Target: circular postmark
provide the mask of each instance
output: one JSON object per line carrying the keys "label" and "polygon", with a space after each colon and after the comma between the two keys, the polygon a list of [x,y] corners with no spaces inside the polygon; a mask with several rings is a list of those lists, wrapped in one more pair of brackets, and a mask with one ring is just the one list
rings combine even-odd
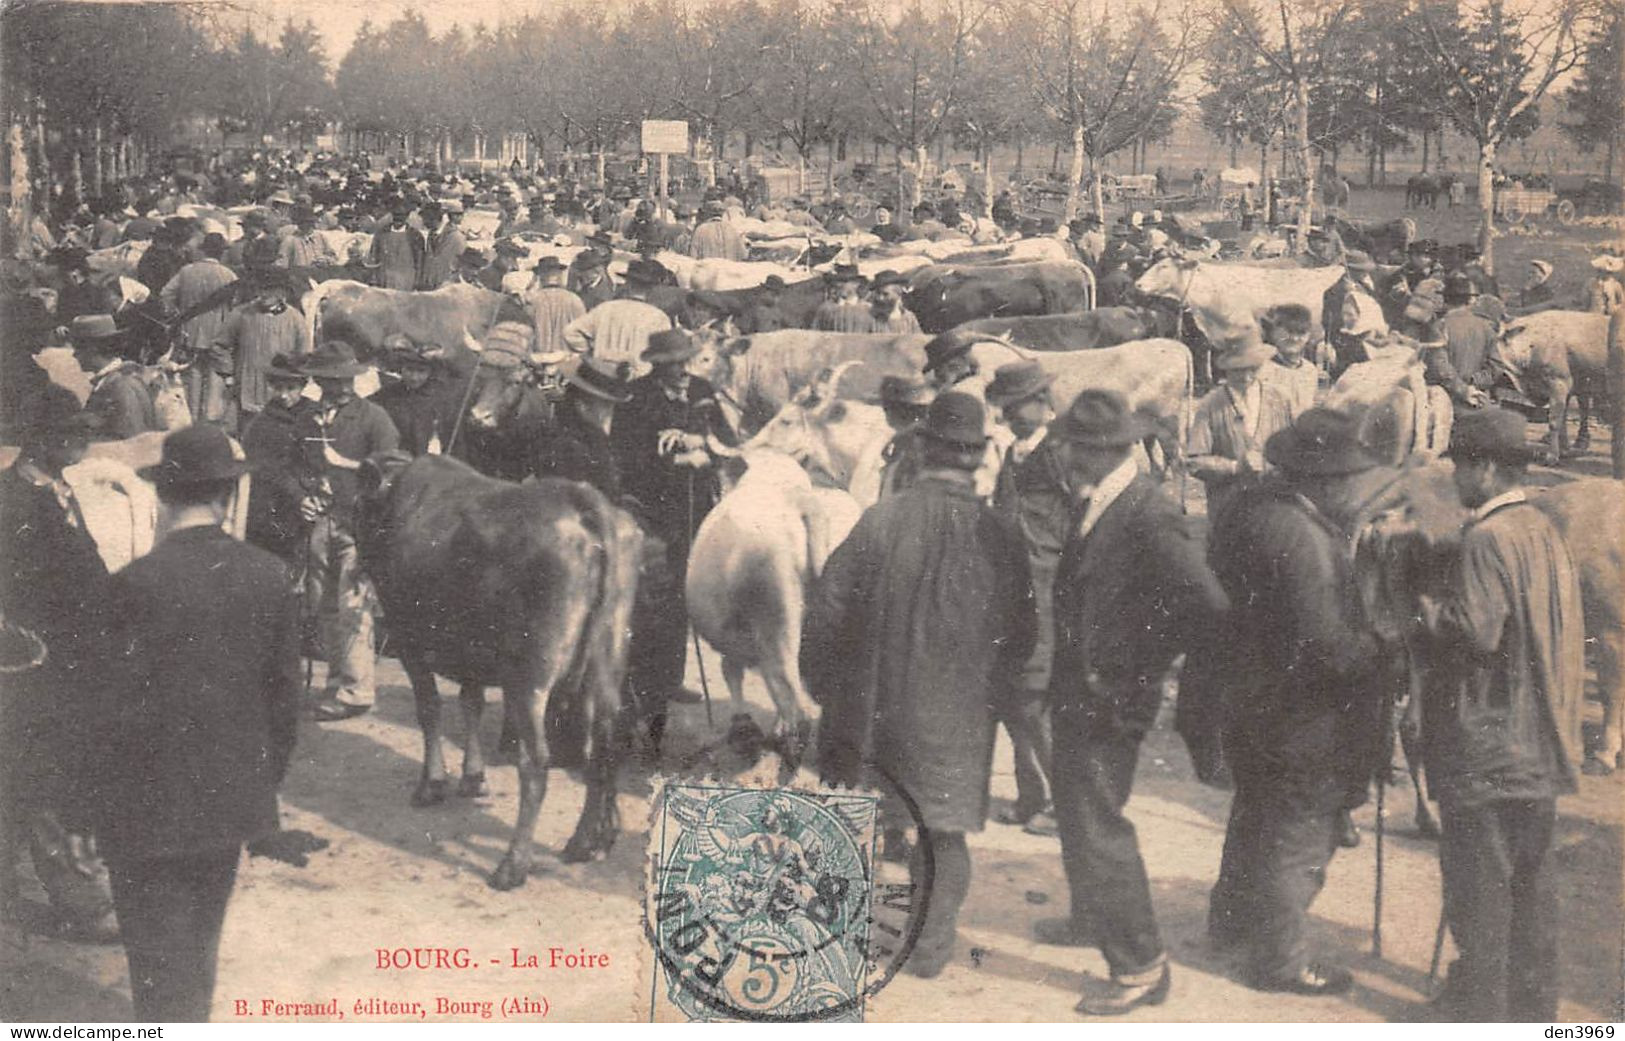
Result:
{"label": "circular postmark", "polygon": [[655,956],[650,1009],[664,1002],[691,1020],[734,1019],[763,1022],[860,1020],[865,1002],[889,983],[914,949],[929,897],[933,867],[928,843],[921,843],[912,872],[879,860],[883,802],[906,807],[918,828],[920,814],[905,793],[877,770],[883,793],[833,789],[754,788],[712,783],[668,782],[655,818],[645,925]]}

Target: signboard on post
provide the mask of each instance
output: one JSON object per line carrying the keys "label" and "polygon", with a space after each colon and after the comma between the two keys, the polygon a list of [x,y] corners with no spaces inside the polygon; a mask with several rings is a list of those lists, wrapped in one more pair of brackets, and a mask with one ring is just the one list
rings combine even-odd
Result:
{"label": "signboard on post", "polygon": [[668,155],[687,153],[689,140],[687,121],[655,120],[644,120],[641,129],[642,152],[659,154],[659,198],[661,220],[667,220],[668,165]]}
{"label": "signboard on post", "polygon": [[657,154],[679,154],[688,152],[688,138],[689,126],[687,121],[653,120],[644,120],[641,126],[641,150],[646,153]]}

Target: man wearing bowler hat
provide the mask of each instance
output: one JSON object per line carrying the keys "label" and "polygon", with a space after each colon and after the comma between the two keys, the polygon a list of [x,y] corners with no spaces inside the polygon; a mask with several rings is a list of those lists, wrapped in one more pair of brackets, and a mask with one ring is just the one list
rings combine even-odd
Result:
{"label": "man wearing bowler hat", "polygon": [[588,236],[584,242],[588,248],[577,254],[569,268],[566,287],[580,294],[589,311],[599,299],[589,298],[587,289],[600,283],[608,283],[600,299],[607,299],[613,296],[615,287],[607,273],[607,268],[614,255],[614,243],[608,234],[600,230]]}
{"label": "man wearing bowler hat", "polygon": [[221,927],[244,844],[254,846],[280,830],[277,797],[294,746],[300,677],[298,611],[285,564],[271,554],[232,538],[222,526],[240,477],[251,468],[240,447],[220,428],[201,424],[166,437],[159,463],[140,472],[154,484],[169,517],[168,531],[154,550],[112,577],[108,598],[109,632],[98,678],[96,798],[98,840],[110,867],[113,898],[127,955],[136,1020],[197,1022],[209,1018]]}
{"label": "man wearing bowler hat", "polygon": [[904,307],[904,296],[908,287],[907,277],[893,270],[885,270],[878,273],[870,285],[871,315],[875,332],[907,334],[918,334],[921,330],[916,316]]}
{"label": "man wearing bowler hat", "polygon": [[537,476],[556,477],[593,484],[612,501],[620,501],[622,484],[619,469],[611,446],[610,435],[617,406],[626,404],[632,398],[627,383],[588,361],[583,361],[565,381],[563,399],[554,429],[538,446]]}
{"label": "man wearing bowler hat", "polygon": [[1577,791],[1575,764],[1580,759],[1584,672],[1584,627],[1576,568],[1562,537],[1544,513],[1527,500],[1522,486],[1532,454],[1522,417],[1495,406],[1459,416],[1449,451],[1460,501],[1473,512],[1462,534],[1458,564],[1439,599],[1422,598],[1422,614],[1435,651],[1448,665],[1434,671],[1422,704],[1427,774],[1431,793],[1439,799],[1443,832],[1439,850],[1446,915],[1459,955],[1449,972],[1440,1010],[1448,1020],[1539,1022],[1558,1018],[1559,888],[1554,852],[1557,797]]}
{"label": "man wearing bowler hat", "polygon": [[324,238],[317,232],[315,210],[307,204],[300,204],[291,211],[295,229],[293,234],[283,237],[280,241],[276,263],[280,267],[292,270],[300,270],[336,264],[337,260]]}
{"label": "man wearing bowler hat", "polygon": [[95,854],[79,764],[94,746],[83,728],[95,651],[102,641],[100,609],[105,603],[109,573],[87,528],[80,502],[62,471],[83,459],[97,422],[67,389],[48,382],[20,421],[18,459],[0,475],[0,618],[38,637],[45,656],[31,668],[0,675],[0,728],[7,754],[0,762],[0,907],[14,911],[17,894],[16,859],[28,849],[55,922],[70,936],[109,939],[116,934],[106,873]]}
{"label": "man wearing bowler hat", "polygon": [[244,286],[254,292],[254,298],[231,312],[216,339],[214,364],[226,375],[227,395],[240,430],[265,406],[271,392],[266,377],[272,358],[279,354],[296,358],[310,351],[309,333],[305,317],[289,303],[296,293],[287,272],[274,267],[248,272],[242,280]]}
{"label": "man wearing bowler hat", "polygon": [[833,298],[819,304],[813,315],[812,325],[815,330],[836,332],[867,333],[875,331],[875,322],[869,307],[861,297],[865,279],[855,264],[838,264],[823,277],[833,293]]}
{"label": "man wearing bowler hat", "polygon": [[741,331],[747,334],[769,332],[787,327],[786,319],[780,307],[787,284],[783,278],[775,274],[767,277],[758,289],[757,298],[747,310],[741,323]]}
{"label": "man wearing bowler hat", "polygon": [[993,505],[1012,519],[1023,535],[1037,603],[1037,634],[1034,650],[1013,682],[1000,690],[996,709],[1011,737],[1017,793],[1015,805],[995,815],[1001,823],[1025,826],[1030,833],[1053,836],[1056,832],[1049,791],[1051,736],[1046,697],[1055,642],[1052,610],[1054,578],[1072,514],[1071,501],[1048,431],[1053,414],[1050,388],[1053,380],[1036,361],[1019,361],[1000,366],[985,393],[989,404],[998,408],[1015,439],[1003,456],[994,489]]}
{"label": "man wearing bowler hat", "polygon": [[1113,390],[1084,390],[1050,429],[1062,475],[1075,498],[1074,515],[1057,569],[1054,600],[1055,650],[1049,689],[1053,734],[1052,796],[1071,902],[1070,922],[1040,939],[1101,948],[1110,971],[1110,979],[1086,978],[1079,1013],[1114,1016],[1165,999],[1170,986],[1169,967],[1152,907],[1149,884],[1133,824],[1125,817],[1141,741],[1152,726],[1161,704],[1163,683],[1174,659],[1217,622],[1227,607],[1225,595],[1205,562],[1202,537],[1163,490],[1137,469],[1131,450],[1151,429],[1151,423]]}
{"label": "man wearing bowler hat", "polygon": [[638,627],[640,637],[633,645],[629,681],[635,694],[651,709],[656,741],[663,724],[663,699],[681,694],[686,660],[687,615],[681,600],[691,541],[701,521],[721,497],[719,462],[707,448],[711,436],[732,447],[738,439],[719,405],[710,382],[691,374],[687,367],[702,347],[685,329],[667,329],[650,334],[640,360],[652,370],[628,386],[629,401],[619,404],[609,433],[624,493],[635,501],[635,513],[648,531],[663,541],[674,589],[652,625]]}
{"label": "man wearing bowler hat", "polygon": [[1387,638],[1366,618],[1352,571],[1351,540],[1377,482],[1387,481],[1349,415],[1315,407],[1266,441],[1265,458],[1279,473],[1236,494],[1226,509],[1214,516],[1208,554],[1233,606],[1215,671],[1225,689],[1224,749],[1235,787],[1219,875],[1210,897],[1208,928],[1212,943],[1244,955],[1244,981],[1257,990],[1316,996],[1343,993],[1352,983],[1348,970],[1314,959],[1306,938],[1308,910],[1324,882],[1353,793],[1364,793],[1374,765],[1386,763],[1387,750],[1378,750],[1388,666]]}
{"label": "man wearing bowler hat", "polygon": [[100,439],[117,440],[160,429],[152,397],[141,375],[141,367],[127,358],[127,334],[119,329],[110,314],[77,316],[69,325],[69,338],[77,363],[89,375],[91,390],[85,409],[98,419],[98,435]]}
{"label": "man wearing bowler hat", "polygon": [[915,484],[867,509],[845,541],[831,554],[809,602],[801,660],[811,694],[824,706],[818,737],[818,762],[827,782],[858,784],[879,770],[892,790],[882,811],[888,831],[918,819],[921,829],[909,875],[920,886],[927,849],[933,864],[929,904],[907,969],[918,977],[935,977],[955,958],[958,914],[970,887],[971,865],[966,835],[985,827],[995,726],[992,704],[1031,653],[1035,613],[1024,545],[1013,524],[980,500],[972,477],[986,450],[986,415],[981,401],[960,392],[937,396],[920,428],[925,466]]}
{"label": "man wearing bowler hat", "polygon": [[322,393],[318,403],[300,415],[297,427],[307,486],[318,489],[301,500],[301,515],[310,525],[304,593],[311,613],[318,619],[321,642],[328,665],[325,688],[313,711],[316,719],[326,723],[366,713],[374,701],[373,597],[360,570],[354,528],[354,514],[358,490],[356,472],[362,462],[378,453],[400,447],[400,435],[390,416],[381,406],[355,394],[354,378],[366,371],[347,342],[331,341],[299,361],[298,370],[315,381]]}
{"label": "man wearing bowler hat", "polygon": [[453,215],[452,206],[457,216],[461,215],[463,205],[455,201],[447,203],[428,202],[421,210],[427,237],[419,289],[433,290],[453,279],[458,259],[469,243]]}
{"label": "man wearing bowler hat", "polygon": [[748,253],[742,234],[723,218],[722,207],[716,203],[706,203],[701,208],[700,215],[701,221],[692,234],[690,242],[689,255],[697,259],[723,259],[739,261],[747,259]]}

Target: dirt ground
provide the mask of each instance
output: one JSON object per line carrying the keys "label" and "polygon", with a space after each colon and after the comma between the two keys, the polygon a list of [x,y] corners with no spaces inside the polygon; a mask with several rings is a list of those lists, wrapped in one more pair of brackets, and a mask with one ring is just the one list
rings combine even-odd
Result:
{"label": "dirt ground", "polygon": [[[378,709],[368,716],[324,727],[305,722],[283,799],[285,824],[332,840],[306,869],[245,859],[224,928],[214,1019],[233,1023],[292,1019],[263,1003],[335,1003],[334,1012],[305,1019],[417,1019],[368,1002],[418,1002],[430,1021],[501,1020],[505,1001],[517,1020],[613,1021],[646,1018],[650,981],[639,911],[651,776],[645,767],[627,766],[621,780],[622,835],[606,861],[566,867],[556,859],[582,806],[579,779],[554,771],[537,834],[545,852],[529,884],[515,892],[495,893],[484,880],[501,855],[516,809],[518,783],[511,767],[493,768],[491,796],[419,811],[407,805],[422,754],[409,691],[397,662],[381,661]],[[1387,802],[1382,959],[1370,955],[1375,869],[1374,804],[1355,814],[1366,841],[1337,855],[1311,917],[1311,938],[1325,956],[1354,970],[1358,985],[1344,997],[1316,999],[1258,994],[1205,941],[1206,895],[1217,873],[1229,795],[1197,783],[1168,711],[1145,744],[1128,816],[1136,823],[1175,977],[1168,1003],[1129,1016],[1142,1021],[1381,1021],[1407,1017],[1429,993],[1428,968],[1441,907],[1435,844],[1415,836],[1408,783],[1390,788]],[[869,1005],[870,1020],[1070,1021],[1084,972],[1104,972],[1099,953],[1037,945],[1030,935],[1034,920],[1067,912],[1058,842],[992,823],[972,840],[974,876],[954,963],[935,981],[899,976]],[[1562,1019],[1578,1021],[1621,1020],[1625,930],[1622,894],[1622,778],[1583,778],[1580,794],[1561,800],[1556,856],[1562,883]],[[132,1014],[122,948],[67,942],[50,934],[34,887],[31,906],[0,935],[0,1019],[11,1021],[121,1021]],[[1585,228],[1499,241],[1503,280],[1517,285],[1531,257],[1552,259],[1561,288],[1578,287],[1590,273],[1585,260],[1618,231]],[[716,658],[706,655],[717,725],[708,730],[702,705],[676,706],[666,762],[720,738],[728,713]],[[467,950],[467,968],[379,969],[379,953],[401,948]],[[1468,210],[1420,213],[1422,233],[1448,243],[1469,237],[1473,218]],[[1589,455],[1536,477],[1548,485],[1574,474],[1607,475],[1607,439],[1603,436]],[[992,784],[996,807],[1015,796],[1008,745],[1001,736]],[[1399,212],[1400,196],[1355,191],[1357,216],[1386,217]],[[551,950],[608,955],[593,968],[550,967]],[[753,714],[766,726],[771,709],[754,676],[749,686]],[[495,747],[498,712],[486,712],[486,747]],[[443,683],[447,713],[456,731],[455,691]]]}
{"label": "dirt ground", "polygon": [[[556,859],[581,806],[582,787],[574,777],[554,771],[538,834],[545,851],[531,881],[518,892],[495,893],[484,880],[501,855],[517,803],[514,770],[496,766],[490,797],[418,811],[407,805],[421,751],[409,690],[395,661],[382,661],[379,706],[371,715],[338,724],[304,724],[283,800],[285,824],[327,837],[333,844],[303,869],[257,859],[244,860],[222,939],[215,1020],[245,1022],[290,1019],[261,1002],[335,1002],[345,1021],[418,1018],[365,1013],[364,1001],[421,1002],[425,1019],[478,1021],[525,997],[556,1021],[646,1019],[649,984],[639,909],[650,782],[646,768],[624,770],[619,803],[624,829],[607,861],[566,867]],[[1139,829],[1163,934],[1174,964],[1174,990],[1164,1006],[1136,1011],[1131,1019],[1177,1021],[1380,1021],[1406,1016],[1428,993],[1427,972],[1440,905],[1435,845],[1415,836],[1407,786],[1388,790],[1382,957],[1370,956],[1374,872],[1373,805],[1356,813],[1366,841],[1336,857],[1312,914],[1312,941],[1357,974],[1357,987],[1343,998],[1315,999],[1266,995],[1247,990],[1204,940],[1206,897],[1217,870],[1229,795],[1198,784],[1167,713],[1144,747],[1129,815]],[[899,976],[868,1007],[870,1020],[1067,1021],[1085,973],[1105,970],[1099,954],[1037,945],[1030,936],[1034,919],[1066,912],[1065,884],[1056,842],[993,823],[972,839],[974,876],[954,963],[935,981]],[[1563,893],[1562,1016],[1568,1020],[1618,1019],[1621,1014],[1621,779],[1586,777],[1579,795],[1563,800],[1557,841]],[[49,935],[37,913],[7,924],[0,964],[0,1017],[10,1021],[116,1021],[130,1018],[129,985],[121,948],[68,942]],[[677,705],[667,761],[721,737],[728,706],[718,703],[716,731],[707,731],[703,705]],[[472,964],[461,969],[378,969],[378,950],[464,947]],[[550,949],[608,955],[607,965],[589,969],[549,968]],[[993,785],[996,807],[1015,795],[1008,748],[1001,737]],[[752,712],[766,725],[770,711],[762,689],[751,683]],[[538,955],[539,968],[515,968],[513,951]],[[495,742],[497,712],[486,713],[485,739]],[[715,684],[718,664],[708,652],[707,677]]]}

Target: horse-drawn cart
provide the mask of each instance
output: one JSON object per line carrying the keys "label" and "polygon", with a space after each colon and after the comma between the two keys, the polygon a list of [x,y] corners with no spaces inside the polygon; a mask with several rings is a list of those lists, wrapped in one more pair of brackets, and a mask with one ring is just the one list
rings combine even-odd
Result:
{"label": "horse-drawn cart", "polygon": [[1496,196],[1496,209],[1502,219],[1511,224],[1517,224],[1543,216],[1555,208],[1557,218],[1564,223],[1570,223],[1575,217],[1575,208],[1572,200],[1559,200],[1558,194],[1549,189],[1501,189]]}

